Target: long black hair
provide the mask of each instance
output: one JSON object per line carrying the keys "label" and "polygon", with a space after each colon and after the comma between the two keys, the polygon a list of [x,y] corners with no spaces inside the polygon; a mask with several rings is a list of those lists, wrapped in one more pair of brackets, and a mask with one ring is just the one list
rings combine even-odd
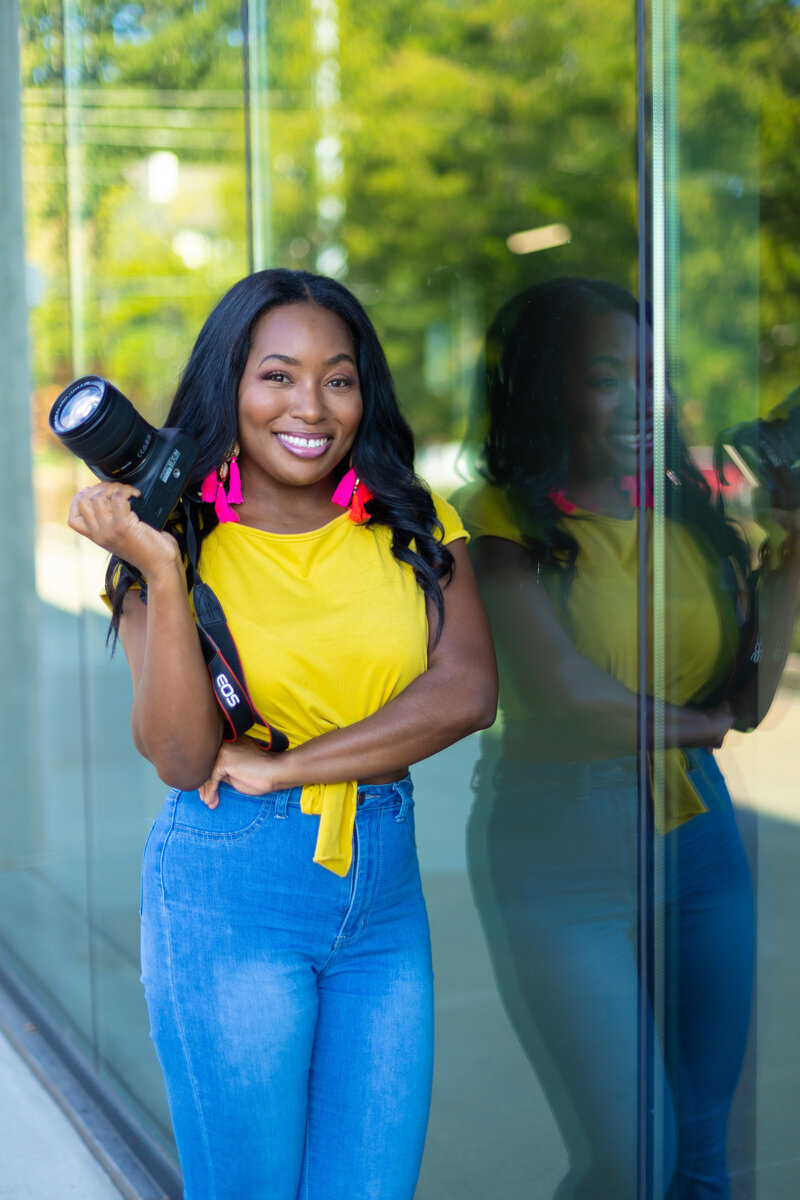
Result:
{"label": "long black hair", "polygon": [[[315,304],[336,314],[348,328],[354,343],[363,410],[350,457],[357,474],[374,496],[366,508],[371,524],[384,524],[392,528],[392,553],[398,561],[410,566],[424,595],[433,603],[437,617],[435,639],[439,637],[444,617],[442,589],[453,573],[453,556],[436,535],[443,533],[431,495],[414,473],[414,441],[411,429],[399,411],[392,378],[374,326],[359,301],[337,280],[303,271],[275,268],[254,273],[235,284],[213,309],[201,330],[177,388],[166,422],[191,434],[200,445],[200,455],[191,480],[189,496],[204,477],[230,456],[238,438],[238,388],[245,367],[256,323],[266,313],[278,307],[301,303]],[[106,575],[106,590],[112,605],[110,636],[118,633],[124,597],[137,577],[130,564],[112,555]],[[187,508],[199,545],[218,523],[213,506],[196,501]],[[185,554],[186,540],[180,517],[174,515],[167,527]],[[337,469],[334,482],[349,468],[345,461]]]}
{"label": "long black hair", "polygon": [[[590,318],[609,312],[629,313],[639,324],[641,308],[635,298],[623,288],[607,281],[565,276],[533,286],[510,299],[494,317],[487,334],[485,361],[485,396],[487,428],[479,466],[480,473],[506,493],[532,557],[539,566],[561,572],[566,588],[574,573],[579,547],[553,498],[570,476],[572,439],[566,395],[566,374],[584,328]],[[671,404],[667,416],[665,451],[667,516],[693,527],[729,569],[726,584],[732,590],[745,590],[750,574],[750,555],[742,535],[712,500],[710,487],[688,453]]]}

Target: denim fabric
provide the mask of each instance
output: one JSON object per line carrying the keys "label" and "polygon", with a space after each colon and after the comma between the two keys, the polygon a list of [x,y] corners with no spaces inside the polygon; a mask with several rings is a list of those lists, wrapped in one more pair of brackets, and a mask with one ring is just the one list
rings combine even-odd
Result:
{"label": "denim fabric", "polygon": [[415,848],[411,780],[360,789],[355,826],[353,867],[344,880],[312,862],[319,818],[300,813],[300,788],[252,798],[223,785],[217,810],[209,810],[195,793],[169,792],[144,853],[142,899],[142,975],[150,1014],[152,1035],[163,1069],[188,1200],[410,1200],[415,1190],[428,1117],[432,1072],[432,974],[428,926]]}
{"label": "denim fabric", "polygon": [[[520,1041],[537,1072],[561,1130],[570,1159],[570,1170],[554,1195],[562,1200],[634,1200],[639,1194],[637,1182],[640,1108],[639,1057],[642,986],[638,970],[639,890],[638,765],[635,757],[602,762],[501,764],[476,776],[476,804],[469,823],[470,876],[503,999]],[[664,935],[664,1041],[653,1040],[656,1072],[667,1083],[660,1107],[665,1119],[654,1135],[663,1155],[663,1185],[655,1200],[725,1200],[729,1195],[726,1149],[727,1120],[742,1061],[748,1030],[754,958],[754,910],[749,870],[724,781],[710,752],[688,751],[691,776],[709,810],[663,837],[663,890],[651,900]]]}

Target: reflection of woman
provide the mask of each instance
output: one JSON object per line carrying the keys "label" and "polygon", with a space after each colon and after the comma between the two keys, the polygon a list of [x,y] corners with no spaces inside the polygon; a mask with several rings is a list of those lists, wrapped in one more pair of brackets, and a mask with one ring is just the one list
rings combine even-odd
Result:
{"label": "reflection of woman", "polygon": [[[338,282],[277,269],[242,279],[214,309],[197,340],[168,419],[192,433],[202,446],[198,477],[213,471],[203,490],[217,502],[191,506],[200,546],[200,571],[224,605],[256,707],[289,735],[290,750],[266,755],[248,740],[220,746],[222,728],[194,626],[179,547],[186,529],[161,533],[139,522],[129,507],[130,486],[99,484],[75,498],[69,523],[123,561],[109,595],[135,684],[132,723],[136,744],[172,788],[148,841],[143,870],[143,975],[156,1045],[164,1071],[188,1200],[374,1197],[403,1200],[414,1193],[426,1125],[431,1077],[431,974],[428,929],[416,860],[409,765],[494,719],[495,684],[491,641],[454,509],[429,495],[413,474],[411,435],[396,406],[392,383],[375,331],[357,300]],[[218,486],[216,472],[235,478],[237,461],[243,498]],[[147,607],[140,603],[125,562],[147,580]]]}
{"label": "reflection of woman", "polygon": [[[637,1061],[653,1025],[649,980],[640,977],[640,823],[638,750],[640,635],[638,624],[640,568],[652,596],[652,563],[639,563],[639,519],[645,520],[651,546],[652,512],[638,518],[631,498],[640,454],[652,459],[652,423],[640,426],[637,399],[638,308],[631,296],[616,286],[585,280],[556,280],[518,295],[496,317],[487,342],[488,424],[482,466],[489,483],[466,490],[460,505],[475,536],[475,563],[494,629],[501,679],[502,732],[480,765],[469,840],[473,885],[508,1012],[548,1095],[570,1155],[570,1170],[557,1192],[559,1198],[632,1200],[637,1191],[638,1114],[645,1107]],[[726,789],[712,754],[736,719],[725,693],[740,639],[737,606],[749,563],[744,545],[715,509],[670,420],[663,626],[668,646],[662,668],[666,742],[664,811],[655,812],[656,859],[663,853],[663,885],[649,890],[657,929],[664,928],[664,1037],[651,1039],[657,1078],[663,1061],[666,1081],[653,1104],[666,1115],[655,1131],[670,1197],[727,1197],[726,1126],[747,1036],[753,964],[753,908],[749,872]]]}

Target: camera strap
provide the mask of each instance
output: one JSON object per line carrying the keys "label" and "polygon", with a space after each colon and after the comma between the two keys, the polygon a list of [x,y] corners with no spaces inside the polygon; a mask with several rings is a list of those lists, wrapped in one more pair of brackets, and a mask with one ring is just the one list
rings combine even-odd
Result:
{"label": "camera strap", "polygon": [[223,741],[230,742],[246,734],[256,722],[268,731],[269,739],[254,739],[263,750],[282,751],[289,748],[287,736],[265,720],[256,707],[248,690],[240,657],[223,609],[212,588],[202,582],[198,569],[199,548],[195,531],[188,509],[188,505],[184,504],[186,542],[190,568],[191,593],[200,643],[214,693],[226,725]]}

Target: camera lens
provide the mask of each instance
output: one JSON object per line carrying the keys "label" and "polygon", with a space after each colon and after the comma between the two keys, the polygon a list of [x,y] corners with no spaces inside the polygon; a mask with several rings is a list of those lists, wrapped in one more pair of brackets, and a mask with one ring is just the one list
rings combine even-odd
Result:
{"label": "camera lens", "polygon": [[99,478],[110,481],[120,479],[134,483],[140,474],[155,443],[155,430],[134,408],[130,401],[105,379],[97,376],[86,376],[74,382],[58,396],[51,410],[49,421],[51,429],[70,450],[84,461]]}
{"label": "camera lens", "polygon": [[84,423],[96,409],[102,400],[103,393],[101,388],[93,384],[88,384],[71,394],[63,405],[54,416],[54,426],[57,433],[62,434],[74,430]]}

